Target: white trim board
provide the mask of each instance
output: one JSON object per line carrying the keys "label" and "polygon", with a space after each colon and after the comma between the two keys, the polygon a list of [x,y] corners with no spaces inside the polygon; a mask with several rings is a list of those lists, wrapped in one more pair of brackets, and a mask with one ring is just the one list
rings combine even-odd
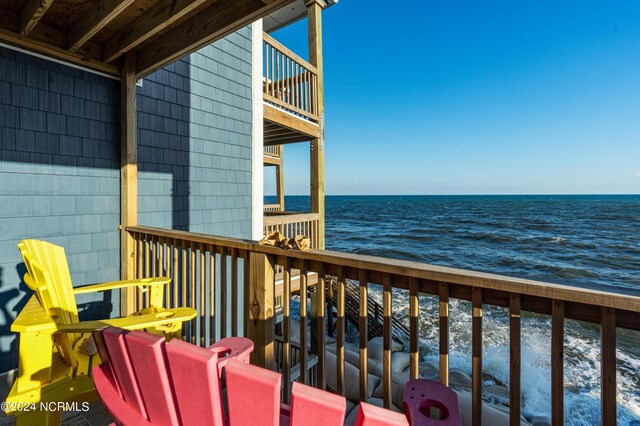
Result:
{"label": "white trim board", "polygon": [[252,32],[252,190],[252,194],[251,239],[258,240],[262,238],[263,234],[264,188],[264,171],[263,162],[264,140],[263,118],[264,114],[263,107],[263,90],[262,86],[263,72],[263,39],[262,34],[263,30],[262,19],[260,19],[251,24]]}

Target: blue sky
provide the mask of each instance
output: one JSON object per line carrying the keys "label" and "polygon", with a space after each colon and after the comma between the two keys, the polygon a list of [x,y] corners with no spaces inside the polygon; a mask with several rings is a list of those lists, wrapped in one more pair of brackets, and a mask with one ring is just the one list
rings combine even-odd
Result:
{"label": "blue sky", "polygon": [[[326,136],[325,186],[327,194],[518,194],[543,193],[640,193],[640,1],[448,1],[444,0],[402,1],[342,0],[323,14],[324,33]],[[285,194],[309,194],[309,143],[285,146]],[[307,58],[307,24],[305,20],[274,33],[274,37],[299,54]],[[273,169],[265,169],[265,194],[275,193]]]}

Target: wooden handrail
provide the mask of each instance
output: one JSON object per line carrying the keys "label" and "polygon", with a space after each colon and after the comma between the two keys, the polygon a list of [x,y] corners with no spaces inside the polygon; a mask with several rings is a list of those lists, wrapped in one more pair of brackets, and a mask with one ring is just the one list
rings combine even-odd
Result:
{"label": "wooden handrail", "polygon": [[319,120],[318,99],[318,69],[264,32],[263,36],[264,46],[264,65],[263,94],[265,102],[278,107],[294,115],[317,124]]}
{"label": "wooden handrail", "polygon": [[[136,276],[169,275],[173,281],[167,288],[166,306],[188,305],[197,308],[200,314],[185,329],[185,338],[205,346],[215,337],[237,332],[240,318],[244,319],[245,335],[255,336],[256,352],[264,354],[260,362],[273,363],[274,328],[275,270],[283,271],[283,352],[289,352],[291,276],[299,270],[301,299],[308,302],[300,304],[300,348],[307,348],[307,319],[312,319],[310,352],[300,351],[300,381],[321,386],[326,381],[324,331],[327,317],[324,310],[324,297],[312,297],[309,309],[307,273],[317,273],[317,289],[326,289],[331,302],[334,289],[337,293],[336,386],[337,393],[345,392],[345,335],[344,324],[346,305],[344,283],[350,279],[358,282],[360,298],[358,302],[349,301],[351,310],[357,304],[364,331],[368,322],[367,290],[369,284],[383,285],[383,397],[385,406],[391,405],[391,352],[393,289],[409,290],[410,376],[417,377],[420,350],[418,346],[420,306],[418,300],[420,293],[438,295],[440,304],[439,353],[440,380],[448,385],[449,345],[449,302],[451,298],[471,301],[472,327],[472,418],[475,425],[482,423],[482,340],[483,306],[490,305],[509,308],[510,386],[510,424],[520,424],[521,311],[536,312],[550,317],[552,342],[550,357],[552,369],[552,422],[559,423],[563,415],[563,337],[566,318],[601,324],[601,368],[603,424],[616,424],[616,327],[640,330],[640,297],[635,296],[406,261],[320,250],[298,251],[260,245],[253,241],[141,226],[126,227],[135,242]],[[361,359],[360,395],[366,401],[367,364]],[[294,371],[290,361],[282,365],[283,374],[290,380]],[[366,336],[360,336],[360,353],[366,357]],[[220,314],[214,313],[213,304],[205,302],[220,299]],[[311,371],[308,366],[317,356],[317,368]],[[138,294],[138,307],[143,305],[144,294]],[[239,289],[243,289],[242,304],[239,300]],[[338,287],[325,284],[334,279]],[[255,295],[264,295],[258,302]],[[240,283],[240,269],[244,278]]]}
{"label": "wooden handrail", "polygon": [[[291,258],[295,262],[301,260],[326,263],[330,269],[327,273],[335,276],[337,264],[349,268],[347,278],[358,280],[357,270],[364,269],[373,275],[369,277],[369,282],[381,282],[381,273],[395,274],[394,287],[409,290],[409,277],[421,280],[420,291],[438,295],[437,284],[444,283],[501,291],[546,299],[553,299],[593,306],[606,307],[640,313],[640,297],[636,296],[559,284],[454,268],[380,257],[322,250],[294,251],[284,251],[278,248],[260,245],[253,241],[144,226],[131,226],[126,228],[129,232],[155,235],[161,237],[182,239],[195,242],[225,246],[238,249]],[[533,298],[522,310],[551,314],[550,306],[545,308],[537,306]],[[600,322],[593,316],[585,316],[578,312],[569,313],[582,318],[574,318],[592,322]],[[636,330],[640,329],[640,317],[627,326],[617,325]],[[456,292],[451,297],[471,300],[471,296],[464,297]],[[497,306],[508,306],[508,300],[503,300]]]}
{"label": "wooden handrail", "polygon": [[263,32],[263,40],[301,65],[312,73],[317,75],[318,71],[316,67],[292,51],[265,32]]}

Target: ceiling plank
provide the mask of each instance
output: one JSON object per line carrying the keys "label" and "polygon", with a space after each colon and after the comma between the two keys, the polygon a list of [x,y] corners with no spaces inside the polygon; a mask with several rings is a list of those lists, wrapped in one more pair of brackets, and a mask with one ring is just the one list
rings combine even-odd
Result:
{"label": "ceiling plank", "polygon": [[164,29],[167,28],[209,0],[160,0],[157,4],[129,24],[122,30],[110,37],[104,44],[104,62],[108,63],[113,61],[126,52],[133,49],[150,38],[154,36]]}
{"label": "ceiling plank", "polygon": [[86,15],[77,20],[70,33],[69,51],[74,52],[91,39],[96,34],[136,0],[98,0]]}
{"label": "ceiling plank", "polygon": [[219,0],[191,18],[151,42],[138,51],[137,77],[142,77],[190,53],[223,37],[287,4],[292,3],[293,0]]}
{"label": "ceiling plank", "polygon": [[44,42],[27,37],[23,37],[15,33],[0,28],[0,43],[6,43],[20,48],[29,50],[43,55],[52,58],[77,65],[83,68],[89,68],[98,71],[116,76],[120,75],[118,67],[104,64],[90,57],[76,53],[68,52],[68,51]]}
{"label": "ceiling plank", "polygon": [[28,0],[23,8],[21,9],[19,17],[19,31],[22,36],[28,36],[54,1],[52,0]]}

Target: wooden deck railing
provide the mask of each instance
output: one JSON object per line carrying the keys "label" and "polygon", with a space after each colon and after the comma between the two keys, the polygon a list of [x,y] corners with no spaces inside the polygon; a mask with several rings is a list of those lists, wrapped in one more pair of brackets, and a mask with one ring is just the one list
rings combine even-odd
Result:
{"label": "wooden deck railing", "polygon": [[264,32],[263,36],[264,44],[264,71],[265,75],[263,87],[264,91],[263,95],[265,101],[282,108],[296,115],[317,123],[318,119],[318,69],[300,57]]}
{"label": "wooden deck railing", "polygon": [[264,207],[263,211],[271,213],[272,212],[279,212],[281,209],[280,204],[265,204]]}
{"label": "wooden deck railing", "polygon": [[264,148],[264,155],[267,156],[276,158],[280,158],[281,157],[282,147],[281,145],[265,145]]}
{"label": "wooden deck railing", "polygon": [[[419,350],[419,317],[430,313],[420,312],[419,295],[433,295],[439,299],[439,371],[441,383],[449,384],[449,307],[451,298],[471,301],[472,328],[472,416],[474,425],[480,425],[482,417],[482,347],[483,307],[489,305],[507,308],[509,312],[510,382],[510,425],[520,424],[521,406],[521,312],[528,311],[551,317],[552,424],[564,424],[563,346],[565,318],[600,324],[601,344],[600,351],[602,424],[616,425],[616,327],[640,331],[640,297],[411,262],[327,251],[298,251],[258,245],[254,242],[185,232],[143,227],[126,227],[136,242],[137,276],[170,275],[173,280],[166,294],[167,306],[188,305],[197,308],[200,314],[185,330],[186,338],[206,345],[213,337],[237,332],[242,318],[244,332],[256,342],[255,361],[276,369],[273,305],[275,281],[274,269],[278,266],[283,269],[283,295],[291,294],[291,276],[300,271],[299,294],[308,295],[307,273],[316,272],[319,278],[309,302],[300,304],[300,348],[312,347],[310,351],[300,350],[295,360],[300,366],[300,381],[326,388],[325,350],[325,290],[328,279],[337,280],[336,375],[337,393],[345,394],[345,283],[347,279],[357,282],[359,290],[360,334],[359,340],[360,400],[367,400],[367,303],[370,283],[381,285],[383,296],[383,333],[384,343],[383,372],[384,406],[391,405],[392,288],[408,292],[410,377],[418,378]],[[290,320],[292,315],[290,297],[283,297],[282,347],[277,350],[286,384],[291,377],[293,365]],[[222,298],[220,310],[214,310],[211,301]],[[316,368],[308,369],[313,357]]]}
{"label": "wooden deck railing", "polygon": [[310,238],[311,242],[311,247],[317,249],[319,245],[318,233],[319,215],[316,213],[284,212],[280,211],[274,212],[270,211],[265,211],[264,222],[264,234],[267,235],[277,231],[289,238],[293,238],[298,235],[304,235]]}

